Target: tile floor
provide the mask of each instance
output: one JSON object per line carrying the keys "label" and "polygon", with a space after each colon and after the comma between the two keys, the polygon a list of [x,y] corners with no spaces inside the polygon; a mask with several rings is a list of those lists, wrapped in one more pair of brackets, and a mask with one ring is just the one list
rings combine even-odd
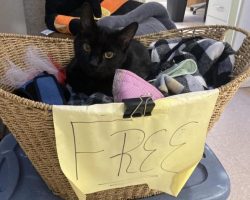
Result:
{"label": "tile floor", "polygon": [[220,119],[213,128],[210,132],[207,139],[207,143],[211,148],[217,156],[227,172],[230,178],[231,184],[231,191],[229,199],[232,200],[246,200],[250,199],[250,134],[250,87],[246,88],[241,88],[236,94],[232,100],[228,105],[222,115]]}

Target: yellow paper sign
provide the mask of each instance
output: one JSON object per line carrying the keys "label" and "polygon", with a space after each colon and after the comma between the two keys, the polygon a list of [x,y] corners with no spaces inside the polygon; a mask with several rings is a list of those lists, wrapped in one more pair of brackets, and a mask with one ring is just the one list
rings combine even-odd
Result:
{"label": "yellow paper sign", "polygon": [[53,113],[57,150],[61,168],[65,175],[69,180],[81,200],[86,194],[103,190],[147,183],[151,189],[155,189],[176,196],[180,191],[202,157],[208,125],[215,104],[218,96],[218,90],[212,90],[203,92],[197,92],[173,96],[155,101],[156,105],[151,116],[123,119],[124,108],[124,104],[120,103],[107,104],[88,106],[53,106]]}

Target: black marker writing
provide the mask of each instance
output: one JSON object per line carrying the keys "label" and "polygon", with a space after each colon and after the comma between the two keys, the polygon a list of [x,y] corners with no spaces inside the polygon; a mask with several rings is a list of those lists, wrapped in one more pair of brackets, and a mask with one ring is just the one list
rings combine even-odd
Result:
{"label": "black marker writing", "polygon": [[[116,152],[112,155],[108,155],[109,149],[105,149],[101,147],[99,143],[95,143],[93,136],[93,140],[94,148],[83,150],[85,151],[79,151],[76,144],[77,136],[76,131],[74,127],[73,122],[71,123],[74,142],[74,147],[76,174],[76,178],[78,181],[78,155],[90,154],[87,156],[94,156],[101,155],[102,163],[106,158],[106,162],[109,159],[118,159],[117,166],[117,171],[114,171],[119,178],[122,174],[137,173],[141,173],[141,176],[145,177],[146,173],[158,168],[167,173],[178,173],[178,171],[174,171],[168,168],[170,160],[176,151],[180,150],[185,144],[186,146],[186,141],[176,142],[183,138],[182,135],[189,133],[188,128],[192,125],[199,124],[195,121],[191,121],[181,125],[171,132],[165,129],[158,130],[150,134],[146,134],[143,130],[139,129],[127,129],[115,132],[109,135],[115,142],[119,142],[119,149],[115,148]],[[109,148],[112,148],[112,140],[110,140],[110,144]],[[106,154],[101,154],[106,150]],[[91,135],[85,136],[91,138]],[[150,135],[147,138],[146,135]],[[114,146],[118,146],[115,143]],[[81,122],[77,122],[78,124]],[[139,156],[137,156],[139,152]]]}
{"label": "black marker writing", "polygon": [[[169,170],[166,168],[167,164],[167,160],[172,154],[173,156],[173,153],[179,149],[184,145],[187,143],[184,142],[180,144],[173,144],[173,140],[179,135],[184,133],[184,127],[185,127],[191,124],[197,124],[198,122],[193,121],[182,125],[176,129],[171,137],[170,141],[169,142],[169,146],[173,147],[177,147],[174,149],[164,157],[161,163],[161,169],[167,172],[173,173],[177,173],[179,172],[174,172]],[[182,132],[179,131],[182,130]],[[164,164],[165,166],[165,167],[163,166]]]}
{"label": "black marker writing", "polygon": [[74,152],[75,156],[74,154],[75,160],[76,176],[77,181],[78,179],[78,160],[77,162],[78,158],[77,155],[80,154],[94,154],[103,152],[104,150],[88,151],[77,151],[76,140],[76,136],[74,127],[74,123],[72,121],[71,123],[72,131],[74,142]]}
{"label": "black marker writing", "polygon": [[[128,171],[132,161],[132,157],[129,153],[136,149],[141,145],[144,140],[145,136],[145,132],[139,129],[127,129],[129,130],[125,130],[117,132],[113,134],[111,134],[111,136],[120,135],[124,135],[123,141],[123,145],[122,148],[121,153],[115,155],[110,157],[110,158],[114,158],[120,156],[120,160],[119,167],[117,175],[119,176],[120,174],[124,156],[127,156],[129,159],[129,164],[127,165],[126,172],[129,173],[136,173],[134,172]],[[136,146],[131,149],[125,151],[126,142],[127,134],[133,134],[133,135],[138,137],[138,135],[142,135],[142,138],[140,142]]]}
{"label": "black marker writing", "polygon": [[143,146],[143,148],[145,151],[149,151],[150,152],[147,157],[143,160],[140,166],[140,172],[147,172],[153,170],[152,168],[150,169],[145,170],[145,168],[143,171],[143,167],[146,162],[152,154],[156,152],[157,150],[157,148],[151,149],[150,149],[146,147],[148,143],[148,141],[158,134],[162,134],[162,133],[164,134],[168,131],[165,129],[161,130],[160,130],[150,135],[146,141],[145,142]]}

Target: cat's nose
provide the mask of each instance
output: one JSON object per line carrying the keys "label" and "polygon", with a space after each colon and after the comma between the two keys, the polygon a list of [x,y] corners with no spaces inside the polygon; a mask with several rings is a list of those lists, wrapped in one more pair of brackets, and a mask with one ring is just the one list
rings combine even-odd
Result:
{"label": "cat's nose", "polygon": [[96,66],[97,68],[99,61],[99,59],[97,58],[93,58],[90,60],[90,64],[93,66]]}

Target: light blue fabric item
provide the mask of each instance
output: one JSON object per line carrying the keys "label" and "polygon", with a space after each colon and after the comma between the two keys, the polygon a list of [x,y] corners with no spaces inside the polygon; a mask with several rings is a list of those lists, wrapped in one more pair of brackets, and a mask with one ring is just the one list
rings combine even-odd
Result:
{"label": "light blue fabric item", "polygon": [[174,78],[179,76],[183,76],[188,74],[191,75],[197,72],[198,68],[196,62],[192,59],[187,59],[183,61],[177,64],[176,64],[170,68],[165,70],[166,71],[161,72],[160,75],[162,74],[166,74]]}

